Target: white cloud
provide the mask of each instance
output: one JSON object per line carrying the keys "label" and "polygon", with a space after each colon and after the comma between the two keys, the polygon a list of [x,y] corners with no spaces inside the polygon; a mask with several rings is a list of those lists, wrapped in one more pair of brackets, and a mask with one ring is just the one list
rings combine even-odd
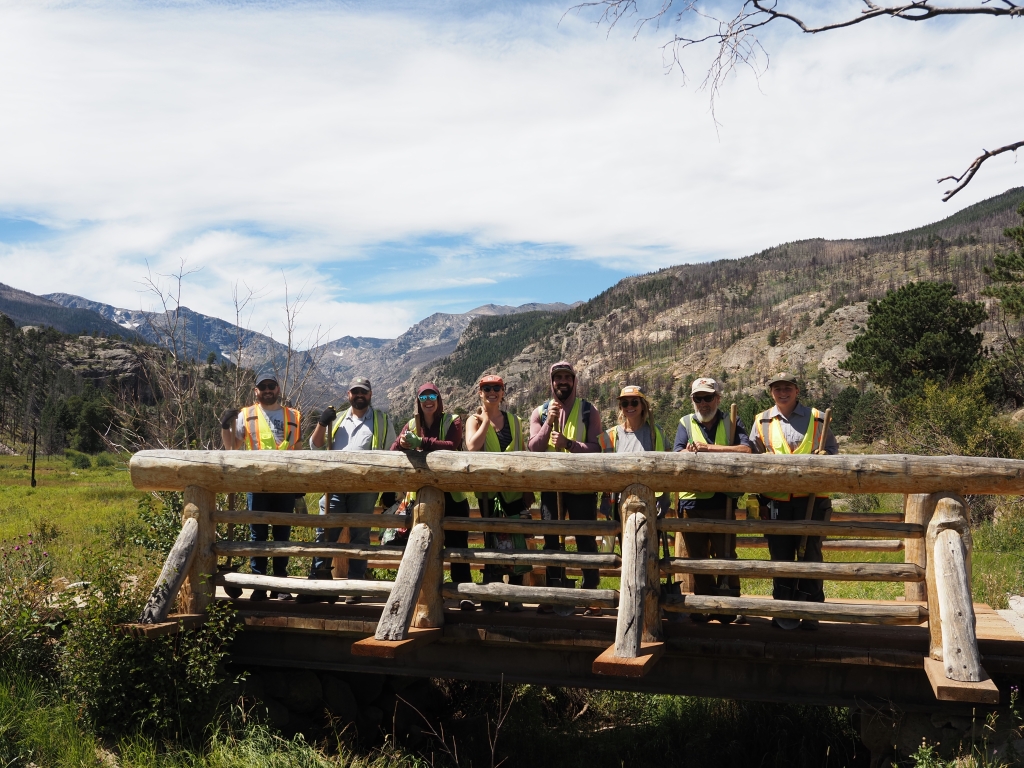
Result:
{"label": "white cloud", "polygon": [[[34,292],[66,291],[133,308],[146,259],[158,273],[171,271],[183,257],[203,271],[190,279],[185,304],[231,320],[231,287],[237,279],[266,290],[254,317],[254,327],[279,324],[282,278],[316,292],[301,322],[307,332],[323,318],[332,318],[338,334],[390,336],[447,301],[459,287],[477,286],[468,306],[501,299],[502,273],[521,274],[520,263],[541,258],[589,260],[639,271],[702,258],[743,255],[775,243],[809,236],[860,236],[900,230],[948,215],[961,206],[1022,183],[1021,167],[1008,159],[992,160],[952,207],[942,205],[934,178],[964,169],[979,150],[1020,138],[1024,105],[1006,95],[1019,59],[1018,24],[985,18],[952,24],[880,22],[811,38],[779,33],[768,39],[773,64],[758,84],[747,74],[729,82],[719,103],[720,135],[707,114],[707,96],[662,73],[659,46],[666,32],[645,34],[635,43],[627,27],[606,35],[583,18],[565,17],[557,4],[470,13],[383,12],[330,5],[145,5],[98,1],[87,4],[8,4],[0,10],[0,214],[31,217],[61,231],[55,238],[0,250],[0,280]],[[379,244],[411,241],[440,233],[460,240],[381,261]],[[502,247],[499,269],[478,254]]]}

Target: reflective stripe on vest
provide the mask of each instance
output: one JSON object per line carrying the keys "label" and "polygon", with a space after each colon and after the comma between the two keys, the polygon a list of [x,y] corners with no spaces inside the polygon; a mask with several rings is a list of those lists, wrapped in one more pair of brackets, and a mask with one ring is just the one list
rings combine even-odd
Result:
{"label": "reflective stripe on vest", "polygon": [[300,412],[296,409],[283,407],[283,441],[278,445],[265,413],[259,405],[255,404],[244,409],[244,445],[247,450],[290,450],[296,448],[299,437],[299,426]]}
{"label": "reflective stripe on vest", "polygon": [[[391,446],[384,446],[388,429],[388,416],[382,411],[375,409],[371,409],[373,418],[371,443],[370,450],[384,450]],[[342,423],[352,412],[351,406],[341,418],[335,418],[330,433],[330,445],[333,446],[336,434]],[[327,447],[326,441],[324,446]]]}
{"label": "reflective stripe on vest", "polygon": [[[454,422],[454,417],[447,413],[442,413],[441,422],[439,432],[439,439],[443,440],[447,438],[448,432]],[[420,436],[416,428],[416,420],[414,416],[407,424],[407,431],[419,437]],[[449,492],[455,502],[461,502],[467,498],[466,492]],[[416,497],[415,492],[409,492],[406,497],[408,501],[413,501]]]}
{"label": "reflective stripe on vest", "polygon": [[[701,426],[695,423],[693,414],[688,414],[680,419],[680,424],[686,429],[691,443],[707,444],[707,440]],[[716,431],[714,444],[723,446],[728,445],[728,439],[724,415],[720,414],[719,422]],[[678,495],[679,500],[707,499],[712,498],[715,494],[711,492],[692,493],[680,491]]]}
{"label": "reflective stripe on vest", "polygon": [[[757,415],[757,428],[759,437],[766,450],[774,454],[788,454],[795,455],[812,453],[819,437],[819,431],[823,425],[823,418],[817,409],[811,408],[809,428],[799,445],[794,450],[785,439],[780,416],[769,418],[770,409]],[[789,501],[793,498],[806,498],[807,494],[761,493],[765,497],[780,501]],[[765,423],[768,423],[768,435],[765,434]]]}
{"label": "reflective stripe on vest", "polygon": [[[511,433],[512,439],[508,446],[504,449],[504,452],[515,452],[523,450],[521,421],[516,415],[503,412]],[[498,436],[493,424],[488,424],[483,450],[487,452],[502,452]],[[503,492],[501,494],[504,501],[510,503],[522,498],[522,492]],[[478,500],[494,498],[497,493],[491,492],[479,492],[475,494]]]}
{"label": "reflective stripe on vest", "polygon": [[[581,412],[581,404],[582,398],[577,397],[572,408],[567,417],[561,432],[568,442],[577,440],[577,435],[581,434],[585,434],[585,427],[582,423]],[[568,447],[560,449],[555,448],[554,443],[554,438],[550,437],[546,451],[570,452]],[[552,433],[558,428],[558,424],[552,424]],[[550,405],[555,401],[551,400],[548,404],[548,412],[550,415]]]}

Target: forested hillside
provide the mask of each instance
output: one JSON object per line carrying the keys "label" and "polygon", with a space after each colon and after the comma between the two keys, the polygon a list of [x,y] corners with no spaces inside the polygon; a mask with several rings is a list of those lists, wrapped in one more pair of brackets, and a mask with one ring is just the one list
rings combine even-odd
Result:
{"label": "forested hillside", "polygon": [[[563,356],[578,365],[583,391],[608,410],[620,385],[629,382],[647,386],[664,410],[682,407],[685,386],[695,375],[717,375],[736,393],[757,394],[770,370],[792,367],[815,397],[831,397],[850,383],[850,376],[837,366],[846,356],[845,344],[857,335],[867,317],[866,302],[913,280],[952,281],[962,298],[978,299],[988,280],[984,271],[1004,243],[1003,229],[1016,223],[1015,210],[1024,198],[1024,188],[1015,188],[928,226],[879,237],[833,241],[818,239],[782,244],[745,258],[677,266],[623,280],[593,299],[562,314],[539,313],[475,319],[453,353],[423,374],[441,384],[457,406],[474,406],[472,385],[482,372],[499,372],[508,382],[510,403],[523,411],[547,394],[546,367]],[[1002,319],[994,306],[990,320],[982,326],[991,343]]]}

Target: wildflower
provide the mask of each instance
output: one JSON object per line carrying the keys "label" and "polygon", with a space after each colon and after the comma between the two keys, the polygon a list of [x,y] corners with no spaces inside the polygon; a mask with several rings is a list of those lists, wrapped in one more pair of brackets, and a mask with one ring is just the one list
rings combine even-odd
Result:
{"label": "wildflower", "polygon": [[19,546],[15,546],[14,549],[14,551],[20,551],[21,547]]}

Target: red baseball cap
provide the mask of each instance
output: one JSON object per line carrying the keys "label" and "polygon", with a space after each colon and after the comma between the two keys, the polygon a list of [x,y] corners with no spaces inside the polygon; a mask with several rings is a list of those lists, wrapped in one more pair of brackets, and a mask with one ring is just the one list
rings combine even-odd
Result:
{"label": "red baseball cap", "polygon": [[484,376],[479,380],[478,385],[479,386],[486,384],[496,384],[504,387],[504,381],[500,376],[491,374]]}

